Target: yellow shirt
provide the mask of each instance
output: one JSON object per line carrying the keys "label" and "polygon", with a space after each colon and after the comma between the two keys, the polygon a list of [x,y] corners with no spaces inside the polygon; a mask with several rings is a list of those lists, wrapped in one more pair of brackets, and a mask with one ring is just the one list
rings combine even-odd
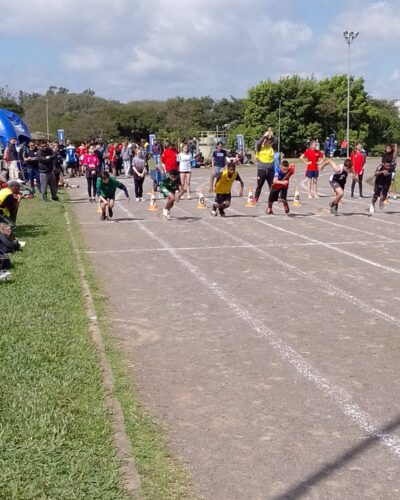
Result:
{"label": "yellow shirt", "polygon": [[233,183],[236,179],[237,175],[237,171],[235,171],[231,177],[228,177],[228,170],[225,168],[226,169],[222,170],[220,178],[216,181],[214,192],[218,194],[229,194],[231,191],[232,185]]}
{"label": "yellow shirt", "polygon": [[262,162],[263,163],[273,163],[274,161],[274,150],[272,146],[270,145],[266,146],[262,144],[260,151],[256,153],[256,158]]}
{"label": "yellow shirt", "polygon": [[0,210],[6,217],[10,217],[10,213],[7,207],[2,207],[2,205],[7,197],[13,194],[11,189],[7,187],[1,190],[0,191]]}

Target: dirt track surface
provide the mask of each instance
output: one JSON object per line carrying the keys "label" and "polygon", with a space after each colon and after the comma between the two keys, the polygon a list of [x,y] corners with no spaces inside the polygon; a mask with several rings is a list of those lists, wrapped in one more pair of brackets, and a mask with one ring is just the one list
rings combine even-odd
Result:
{"label": "dirt track surface", "polygon": [[[95,206],[88,203],[83,178],[80,189],[69,191],[93,263],[108,295],[116,343],[129,361],[133,377],[145,403],[155,417],[169,429],[172,451],[189,466],[201,497],[208,499],[279,499],[288,498],[333,499],[400,499],[400,354],[399,343],[400,309],[400,202],[396,200],[372,217],[368,214],[369,199],[350,198],[348,192],[336,218],[328,212],[331,191],[325,170],[320,181],[321,199],[307,200],[304,188],[304,170],[300,167],[291,183],[290,196],[298,183],[304,206],[292,210],[290,218],[278,207],[274,216],[265,216],[266,186],[257,208],[245,208],[246,200],[234,197],[226,218],[212,218],[209,210],[197,210],[197,199],[184,200],[172,210],[172,221],[162,220],[163,200],[158,200],[159,212],[148,212],[148,202],[117,202],[113,222],[100,222]],[[209,170],[200,170],[193,173],[193,190],[208,186]],[[247,188],[255,185],[255,168],[251,166],[240,169]],[[133,198],[132,180],[120,179],[127,184]],[[371,195],[371,188],[365,184],[365,194]]]}

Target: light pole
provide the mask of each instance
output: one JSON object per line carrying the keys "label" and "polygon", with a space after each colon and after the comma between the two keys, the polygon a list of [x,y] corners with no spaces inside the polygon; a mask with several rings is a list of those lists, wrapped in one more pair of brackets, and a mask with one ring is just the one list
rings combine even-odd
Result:
{"label": "light pole", "polygon": [[351,52],[350,48],[352,43],[358,36],[359,32],[348,31],[344,31],[343,34],[345,40],[348,45],[348,61],[347,96],[347,157],[349,157],[349,150],[350,146],[349,141],[350,116],[350,56]]}
{"label": "light pole", "polygon": [[47,139],[49,142],[49,114],[48,103],[48,99],[45,100],[46,104],[46,117],[47,133]]}
{"label": "light pole", "polygon": [[281,100],[279,100],[278,115],[278,152],[280,155],[281,139]]}

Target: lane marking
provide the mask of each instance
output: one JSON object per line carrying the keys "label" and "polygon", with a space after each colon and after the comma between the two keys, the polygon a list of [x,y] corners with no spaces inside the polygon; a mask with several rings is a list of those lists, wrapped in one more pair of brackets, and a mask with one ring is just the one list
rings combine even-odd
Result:
{"label": "lane marking", "polygon": [[[280,259],[268,253],[263,249],[252,244],[241,238],[226,231],[203,219],[202,218],[201,223],[206,225],[216,231],[243,245],[264,256],[274,263],[295,274],[313,283],[324,293],[330,297],[335,296],[350,302],[365,312],[374,315],[378,316],[385,321],[398,327],[400,326],[400,319],[388,314],[381,310],[367,303],[341,288],[323,280],[302,270],[296,266]],[[188,213],[180,207],[178,208],[184,213]]]}
{"label": "lane marking", "polygon": [[[107,254],[130,253],[140,253],[163,252],[168,251],[164,248],[128,248],[126,249],[92,250],[86,250],[85,253],[90,254]],[[215,250],[224,249],[248,249],[250,246],[241,244],[242,245],[226,245],[187,247],[170,247],[177,251]],[[278,248],[301,247],[307,247],[318,246],[317,244],[308,242],[302,243],[276,243],[253,245],[251,246],[255,248]],[[377,244],[399,244],[400,240],[373,241],[369,240],[370,241],[354,241],[328,242],[332,245],[362,245],[360,246],[368,245],[372,243]]]}
{"label": "lane marking", "polygon": [[[171,246],[143,224],[139,224],[139,228],[158,243],[162,247],[167,249],[169,254],[173,259],[194,276],[199,283],[209,290],[221,301],[244,323],[259,335],[267,340],[272,348],[278,353],[282,360],[286,360],[295,370],[307,380],[311,382],[331,401],[353,422],[359,426],[365,432],[375,437],[391,451],[396,457],[400,459],[400,439],[395,435],[379,431],[379,424],[365,411],[357,404],[349,400],[344,391],[319,373],[315,368],[271,330],[258,320],[254,319],[249,311],[240,305],[231,293],[227,293],[216,283],[209,280],[206,274],[202,273],[199,269],[177,253]],[[125,207],[121,207],[126,213],[131,214]]]}
{"label": "lane marking", "polygon": [[270,227],[278,231],[286,233],[316,244],[352,258],[369,265],[395,274],[400,274],[400,269],[390,267],[360,256],[351,252],[335,247],[328,243],[325,243],[319,240],[285,229],[279,227],[273,224],[264,221],[259,219],[255,219],[255,221],[268,227]]}

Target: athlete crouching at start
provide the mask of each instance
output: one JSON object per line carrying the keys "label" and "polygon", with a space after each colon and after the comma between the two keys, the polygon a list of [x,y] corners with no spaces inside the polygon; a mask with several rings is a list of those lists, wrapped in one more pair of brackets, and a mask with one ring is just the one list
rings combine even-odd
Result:
{"label": "athlete crouching at start", "polygon": [[231,191],[232,185],[235,180],[240,182],[241,186],[239,197],[243,196],[243,192],[244,184],[237,171],[236,170],[236,166],[234,162],[229,162],[226,168],[214,175],[213,185],[213,189],[216,194],[215,202],[213,205],[211,213],[213,216],[217,216],[219,211],[220,216],[225,216],[225,209],[229,207],[231,202]]}
{"label": "athlete crouching at start", "polygon": [[115,199],[115,193],[117,188],[123,190],[129,201],[129,194],[126,186],[117,180],[106,171],[104,171],[101,176],[97,179],[96,188],[96,193],[98,197],[101,210],[101,215],[100,219],[103,221],[106,220],[106,210],[108,207],[108,218],[112,218]]}
{"label": "athlete crouching at start", "polygon": [[330,184],[335,193],[335,197],[334,201],[330,203],[330,210],[332,214],[337,215],[338,211],[338,205],[342,198],[343,198],[345,185],[348,177],[349,173],[352,173],[355,180],[357,180],[357,175],[354,170],[350,159],[345,159],[343,165],[338,166],[333,160],[329,159],[322,160],[320,171],[322,171],[325,166],[329,165],[335,172],[330,176],[329,181]]}
{"label": "athlete crouching at start", "polygon": [[293,164],[289,166],[288,161],[284,160],[275,170],[274,178],[272,184],[271,190],[269,195],[266,213],[273,215],[273,203],[279,200],[283,203],[284,209],[286,214],[290,213],[289,206],[287,200],[287,194],[289,185],[289,181],[290,177],[294,174],[295,168]]}

